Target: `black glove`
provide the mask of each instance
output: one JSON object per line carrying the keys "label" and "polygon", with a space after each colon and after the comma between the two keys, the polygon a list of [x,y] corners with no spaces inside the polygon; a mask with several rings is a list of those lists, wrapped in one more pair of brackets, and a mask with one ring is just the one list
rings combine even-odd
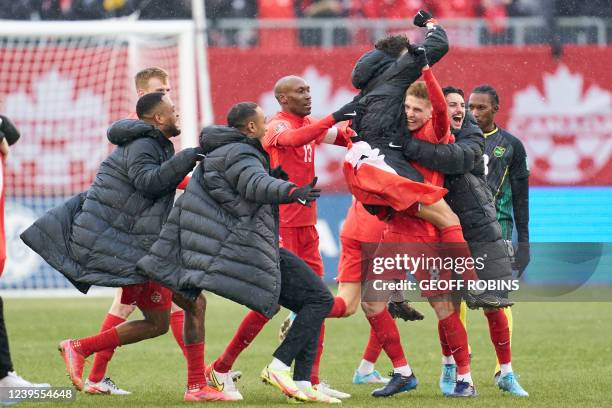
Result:
{"label": "black glove", "polygon": [[433,19],[433,17],[430,13],[422,9],[418,11],[413,20],[413,24],[416,26],[421,27],[426,27],[427,22],[432,19]]}
{"label": "black glove", "polygon": [[285,181],[289,181],[289,175],[284,171],[280,165],[270,170],[270,176],[275,177],[273,178],[281,179]]}
{"label": "black glove", "polygon": [[200,161],[204,159],[205,157],[204,150],[203,148],[198,146],[198,147],[193,148],[193,150],[195,154],[195,159],[196,161]]}
{"label": "black glove", "polygon": [[310,207],[310,202],[314,201],[320,197],[321,190],[314,188],[317,182],[317,177],[314,177],[311,183],[304,186],[296,189],[290,194],[290,198],[293,202],[297,202],[305,206]]}
{"label": "black glove", "polygon": [[514,261],[512,267],[514,269],[518,271],[517,277],[520,278],[523,273],[528,265],[530,261],[530,247],[529,242],[519,242],[517,247],[515,251]]}
{"label": "black glove", "polygon": [[363,106],[361,105],[354,98],[354,100],[346,104],[338,110],[332,114],[333,117],[336,123],[337,122],[355,119],[355,117],[363,112]]}
{"label": "black glove", "polygon": [[2,138],[6,138],[8,145],[12,145],[16,143],[20,137],[20,133],[10,119],[3,115],[0,115],[0,141]]}
{"label": "black glove", "polygon": [[404,152],[409,145],[412,138],[412,134],[407,128],[403,128],[398,131],[392,139],[392,141],[388,144],[391,149],[400,151]]}
{"label": "black glove", "polygon": [[426,51],[424,47],[422,46],[418,46],[420,47],[414,47],[412,50],[412,54],[415,58],[416,61],[421,68],[429,64],[429,63]]}

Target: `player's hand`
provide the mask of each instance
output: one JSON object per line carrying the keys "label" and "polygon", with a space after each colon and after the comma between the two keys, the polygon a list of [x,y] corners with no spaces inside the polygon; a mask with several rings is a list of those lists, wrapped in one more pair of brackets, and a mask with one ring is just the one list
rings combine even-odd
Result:
{"label": "player's hand", "polygon": [[333,117],[336,123],[338,122],[352,120],[357,116],[363,114],[363,106],[361,105],[355,99],[348,103],[332,114]]}
{"label": "player's hand", "polygon": [[285,181],[289,181],[289,175],[284,171],[280,165],[270,170],[270,176],[275,177],[273,178],[281,179]]}
{"label": "player's hand", "polygon": [[200,161],[204,159],[205,157],[204,150],[203,148],[198,146],[199,147],[192,148],[195,155],[195,159],[196,161]]}
{"label": "player's hand", "polygon": [[9,146],[15,144],[20,137],[20,133],[10,119],[4,115],[0,115],[0,131],[4,136],[4,138],[7,142]]}
{"label": "player's hand", "polygon": [[317,182],[317,177],[314,177],[311,183],[299,188],[294,189],[290,194],[290,198],[293,202],[297,202],[304,206],[311,207],[310,203],[320,197],[321,190],[314,188]]}
{"label": "player's hand", "polygon": [[429,67],[429,63],[427,54],[425,49],[422,45],[418,47],[413,47],[411,50],[412,55],[414,56],[415,60],[419,66],[423,69],[427,68]]}
{"label": "player's hand", "polygon": [[519,242],[517,247],[515,251],[514,262],[512,268],[518,271],[517,277],[521,277],[524,272],[530,261],[530,247],[529,242]]}
{"label": "player's hand", "polygon": [[416,14],[413,20],[413,24],[416,26],[421,27],[426,27],[428,22],[434,22],[435,24],[435,20],[433,17],[430,13],[426,11],[421,9]]}

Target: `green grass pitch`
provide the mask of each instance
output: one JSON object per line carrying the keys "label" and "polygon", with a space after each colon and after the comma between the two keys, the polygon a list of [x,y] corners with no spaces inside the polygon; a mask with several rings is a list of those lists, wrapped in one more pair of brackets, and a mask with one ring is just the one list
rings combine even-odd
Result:
{"label": "green grass pitch", "polygon": [[[375,386],[351,384],[351,377],[359,361],[367,338],[369,327],[361,311],[351,318],[327,320],[326,345],[321,371],[321,376],[335,387],[353,395],[342,405],[354,407],[427,407],[431,406],[472,407],[597,407],[612,406],[612,308],[609,303],[522,303],[514,306],[513,366],[523,386],[531,395],[527,400],[503,395],[493,384],[494,353],[489,338],[485,319],[480,312],[470,311],[468,317],[470,341],[473,353],[472,373],[479,396],[469,400],[450,400],[441,396],[437,384],[440,371],[440,350],[437,338],[437,322],[429,306],[420,302],[415,305],[427,315],[423,322],[399,322],[402,340],[409,362],[420,382],[417,390],[385,399],[375,399],[369,395]],[[30,381],[49,382],[56,386],[66,386],[70,384],[56,348],[59,341],[69,337],[82,337],[96,332],[111,302],[110,298],[79,298],[65,299],[5,299],[5,314],[14,364],[18,373]],[[185,362],[169,332],[159,338],[119,348],[109,367],[109,374],[118,385],[133,392],[132,396],[91,396],[81,393],[73,403],[22,403],[22,407],[140,407],[151,406],[180,407],[186,379]],[[277,390],[260,383],[259,373],[268,362],[277,342],[278,326],[287,313],[282,310],[238,360],[234,368],[244,372],[238,386],[246,399],[241,403],[228,403],[239,406],[286,406],[285,400]],[[206,325],[206,363],[216,357],[227,343],[246,312],[245,307],[209,295]],[[377,367],[383,373],[390,371],[390,364],[383,352]],[[91,366],[86,364],[85,376]]]}

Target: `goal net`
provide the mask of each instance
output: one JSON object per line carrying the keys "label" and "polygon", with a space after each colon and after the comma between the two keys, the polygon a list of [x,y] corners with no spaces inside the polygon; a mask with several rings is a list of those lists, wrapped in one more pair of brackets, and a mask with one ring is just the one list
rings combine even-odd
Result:
{"label": "goal net", "polygon": [[170,73],[171,95],[181,115],[183,136],[174,141],[177,152],[182,146],[194,144],[197,139],[197,97],[193,26],[190,21],[158,22],[116,21],[42,23],[1,21],[0,26],[0,112],[12,119],[22,134],[20,141],[11,148],[5,169],[7,261],[0,285],[0,289],[63,289],[71,287],[70,283],[21,242],[18,235],[43,213],[74,195],[87,189],[94,177],[100,163],[112,149],[106,138],[106,130],[112,122],[124,118],[134,111],[137,98],[133,77],[138,70],[152,66],[162,67]]}

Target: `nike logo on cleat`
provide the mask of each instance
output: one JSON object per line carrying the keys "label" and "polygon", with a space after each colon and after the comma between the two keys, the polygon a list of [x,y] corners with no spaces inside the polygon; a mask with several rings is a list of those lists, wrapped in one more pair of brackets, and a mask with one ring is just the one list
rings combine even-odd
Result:
{"label": "nike logo on cleat", "polygon": [[350,113],[346,113],[345,116],[355,116],[358,114],[356,113],[358,112],[354,111]]}
{"label": "nike logo on cleat", "polygon": [[402,146],[398,145],[396,145],[392,142],[390,142],[389,145],[389,147],[394,148],[402,148]]}

